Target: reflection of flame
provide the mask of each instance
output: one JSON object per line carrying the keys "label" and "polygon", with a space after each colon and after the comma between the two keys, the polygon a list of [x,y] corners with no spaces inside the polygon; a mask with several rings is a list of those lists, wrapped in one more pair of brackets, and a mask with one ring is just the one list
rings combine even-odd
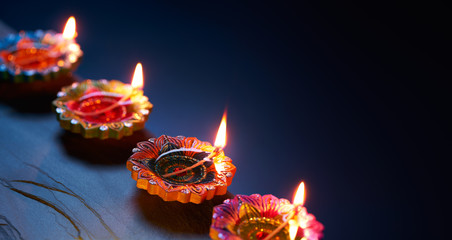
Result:
{"label": "reflection of flame", "polygon": [[290,226],[289,231],[289,235],[291,240],[294,240],[296,236],[298,228],[299,228],[298,222],[295,220],[289,220],[289,224]]}
{"label": "reflection of flame", "polygon": [[224,167],[224,163],[220,162],[221,163],[213,163],[215,164],[215,168],[218,173],[222,172],[226,169]]}
{"label": "reflection of flame", "polygon": [[67,40],[70,40],[76,37],[77,33],[76,32],[76,24],[75,19],[72,15],[68,20],[65,26],[63,33],[63,38]]}
{"label": "reflection of flame", "polygon": [[144,84],[143,83],[143,72],[142,65],[141,63],[137,63],[132,80],[131,84],[133,88],[137,88],[142,89]]}
{"label": "reflection of flame", "polygon": [[[304,200],[305,190],[304,182],[301,182],[299,185],[294,197],[293,204],[295,207],[300,206],[301,206],[304,204]],[[290,220],[289,224],[290,224],[289,232],[290,238],[291,240],[295,239],[300,223],[299,222],[294,220]]]}
{"label": "reflection of flame", "polygon": [[215,147],[224,148],[226,145],[227,140],[226,131],[226,111],[225,111],[222,118],[217,134],[215,141]]}

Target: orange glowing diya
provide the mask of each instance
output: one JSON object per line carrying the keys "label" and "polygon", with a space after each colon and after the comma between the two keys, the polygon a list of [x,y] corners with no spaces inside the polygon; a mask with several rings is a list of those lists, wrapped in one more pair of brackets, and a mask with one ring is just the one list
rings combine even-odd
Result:
{"label": "orange glowing diya", "polygon": [[280,240],[318,240],[322,238],[323,225],[317,221],[314,215],[307,213],[306,209],[303,205],[304,201],[304,183],[302,182],[299,186],[294,198],[293,205],[286,199],[280,199],[272,195],[264,195],[254,194],[249,196],[241,195],[237,195],[232,199],[226,199],[223,204],[214,207],[212,223],[210,231],[210,237],[215,240],[239,240],[244,239],[267,240],[273,239]]}
{"label": "orange glowing diya", "polygon": [[98,138],[103,139],[110,138],[119,139],[125,136],[132,135],[134,131],[143,129],[153,106],[143,94],[143,76],[141,63],[137,63],[131,84],[125,84],[116,80],[86,80],[82,82],[78,82],[63,88],[58,94],[58,98],[53,101],[53,108],[61,127],[72,132],[81,134],[86,138]]}
{"label": "orange glowing diya", "polygon": [[22,31],[18,34],[11,34],[0,41],[0,82],[12,82],[17,83],[39,81],[45,81],[67,77],[69,77],[78,65],[83,54],[79,45],[75,42],[76,32],[75,17],[70,17],[67,22],[65,27],[63,33],[56,33],[52,31],[46,31],[38,30],[33,32],[27,31]]}
{"label": "orange glowing diya", "polygon": [[227,188],[231,183],[237,168],[231,163],[231,159],[225,155],[222,149],[226,144],[226,116],[224,115],[222,122],[220,126],[214,146],[207,142],[201,141],[193,137],[186,137],[182,136],[174,137],[163,135],[157,138],[152,138],[147,141],[138,143],[127,163],[127,167],[131,172],[132,178],[137,181],[137,187],[145,190],[152,195],[157,195],[166,201],[178,201],[184,203],[192,202],[198,204],[206,200],[210,200],[216,195],[223,195],[227,193]]}

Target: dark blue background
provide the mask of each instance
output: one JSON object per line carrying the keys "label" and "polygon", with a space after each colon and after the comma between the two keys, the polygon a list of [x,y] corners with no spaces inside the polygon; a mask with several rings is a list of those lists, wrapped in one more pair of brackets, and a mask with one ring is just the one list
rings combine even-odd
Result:
{"label": "dark blue background", "polygon": [[225,150],[239,169],[229,190],[235,194],[269,193],[290,199],[298,181],[303,180],[307,183],[307,207],[325,226],[325,239],[445,239],[445,195],[451,188],[446,183],[446,148],[450,149],[450,121],[446,121],[446,115],[450,110],[450,90],[444,83],[451,78],[443,74],[446,67],[443,46],[446,42],[446,16],[451,10],[442,5],[340,3],[333,4],[246,2],[201,2],[181,1],[140,3],[132,1],[110,2],[78,1],[74,3],[56,1],[12,2],[1,3],[0,19],[15,29],[52,29],[61,31],[67,18],[72,15],[76,16],[80,44],[85,54],[77,73],[84,78],[130,80],[136,62],[142,61],[146,80],[145,92],[155,107],[146,128],[157,136],[163,134],[193,136],[213,142],[223,110],[227,106],[229,142]]}

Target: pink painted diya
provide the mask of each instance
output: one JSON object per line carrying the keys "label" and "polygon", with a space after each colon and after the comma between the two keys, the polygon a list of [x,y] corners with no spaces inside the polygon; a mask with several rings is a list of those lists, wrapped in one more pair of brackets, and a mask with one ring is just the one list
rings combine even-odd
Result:
{"label": "pink painted diya", "polygon": [[63,33],[56,33],[52,31],[46,31],[38,30],[33,32],[29,31],[22,31],[18,34],[11,34],[4,39],[0,41],[0,82],[22,83],[26,82],[43,81],[47,81],[60,78],[69,77],[78,65],[83,54],[75,40],[76,35],[75,18],[70,16]]}
{"label": "pink painted diya", "polygon": [[307,213],[306,208],[296,204],[292,204],[286,199],[280,199],[272,195],[264,195],[254,194],[249,196],[241,195],[237,195],[232,199],[226,199],[223,204],[214,207],[212,223],[210,231],[210,238],[217,240],[231,240],[250,239],[265,240],[269,239],[284,240],[294,239],[311,240],[317,240],[322,237],[323,225],[315,219],[314,215]]}
{"label": "pink painted diya", "polygon": [[[98,138],[103,139],[110,138],[119,139],[133,134],[133,132],[144,128],[146,121],[153,106],[140,88],[142,87],[142,66],[138,64],[134,74],[134,79],[131,85],[114,80],[109,81],[105,80],[88,80],[65,87],[58,93],[58,98],[53,101],[53,107],[62,128],[75,133],[79,133],[86,138]],[[137,87],[135,81],[137,81],[141,82]]]}
{"label": "pink painted diya", "polygon": [[184,136],[172,137],[163,135],[157,138],[152,138],[147,141],[138,143],[127,163],[127,168],[131,171],[133,179],[137,181],[137,187],[145,190],[152,195],[157,195],[166,201],[178,201],[184,203],[192,202],[198,204],[206,200],[210,200],[216,195],[223,195],[227,193],[227,188],[231,183],[237,168],[231,163],[231,159],[225,155],[221,148],[212,146],[209,142],[201,141],[193,137],[182,137]]}

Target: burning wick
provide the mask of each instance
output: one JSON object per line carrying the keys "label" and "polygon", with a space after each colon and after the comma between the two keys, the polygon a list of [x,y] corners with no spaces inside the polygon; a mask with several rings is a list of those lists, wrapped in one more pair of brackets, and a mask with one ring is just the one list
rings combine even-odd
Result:
{"label": "burning wick", "polygon": [[75,19],[72,15],[67,21],[64,28],[62,35],[63,40],[64,40],[52,47],[50,55],[51,54],[55,55],[62,54],[59,52],[63,51],[63,48],[70,42],[74,39],[75,39],[77,35],[76,28],[76,23]]}
{"label": "burning wick", "polygon": [[[83,112],[75,110],[73,110],[74,113],[80,116],[93,116],[101,114],[111,110],[127,102],[126,100],[132,95],[134,89],[141,89],[143,86],[143,74],[142,65],[141,63],[137,63],[133,77],[131,85],[133,89],[127,94],[122,97],[121,99],[114,103],[109,106],[102,109],[91,112]],[[108,93],[101,92],[100,95],[105,96],[111,95],[110,93],[106,94]],[[83,97],[80,100],[87,98],[88,95]]]}
{"label": "burning wick", "polygon": [[[162,175],[162,177],[170,177],[187,171],[197,167],[208,161],[212,161],[212,158],[214,158],[219,154],[220,150],[224,148],[226,145],[226,112],[224,112],[220,126],[218,130],[215,142],[215,149],[205,158],[193,165],[189,167],[176,171]],[[188,149],[181,149],[183,148],[179,149],[167,152],[167,153],[172,152],[176,152],[177,150],[181,151],[185,151]],[[199,151],[199,148],[195,150]],[[158,160],[161,156],[157,159]]]}
{"label": "burning wick", "polygon": [[[290,223],[291,220],[297,215],[299,211],[299,207],[303,206],[304,202],[304,197],[305,189],[304,182],[301,182],[299,185],[297,190],[293,201],[294,207],[293,209],[288,216],[286,221],[268,235],[264,240],[269,240],[275,235],[279,232]],[[299,225],[297,221],[296,224],[291,224],[289,231],[290,239],[295,239]]]}
{"label": "burning wick", "polygon": [[76,24],[75,19],[72,15],[68,20],[63,31],[62,35],[62,40],[58,41],[54,44],[43,44],[46,45],[51,45],[46,48],[42,47],[36,47],[36,41],[29,38],[30,37],[25,36],[19,40],[16,44],[16,49],[13,54],[8,54],[8,60],[13,61],[18,65],[28,68],[27,65],[35,65],[39,63],[44,66],[36,68],[46,68],[50,66],[51,59],[55,58],[59,58],[64,52],[68,50],[68,44],[77,36],[76,29]]}

